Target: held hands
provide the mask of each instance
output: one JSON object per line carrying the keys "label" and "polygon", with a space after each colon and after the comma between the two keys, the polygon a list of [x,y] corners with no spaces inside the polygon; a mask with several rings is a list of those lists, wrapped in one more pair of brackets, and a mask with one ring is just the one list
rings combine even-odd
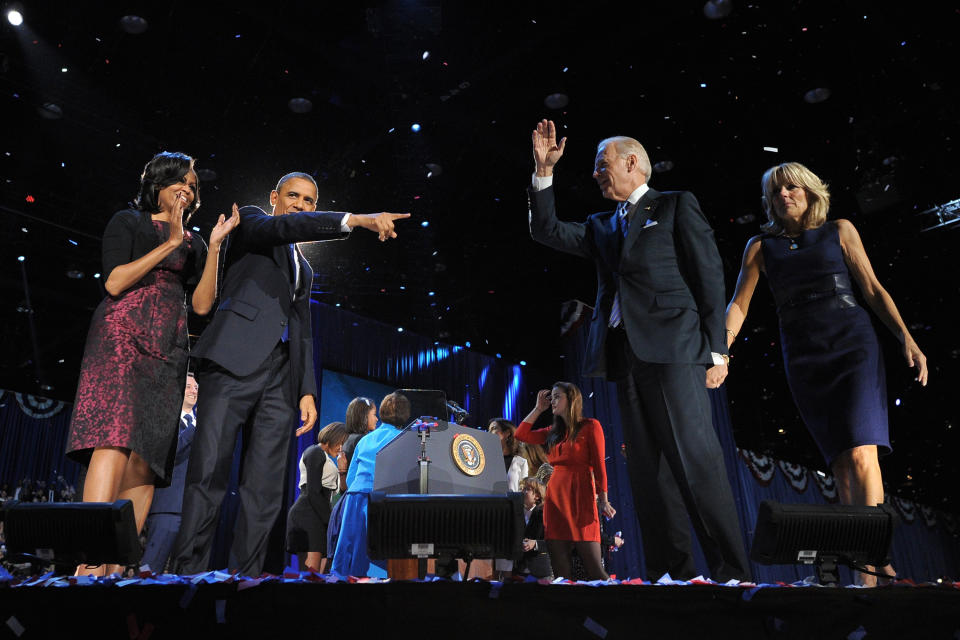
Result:
{"label": "held hands", "polygon": [[218,248],[227,235],[233,231],[240,224],[240,218],[238,208],[235,202],[232,208],[232,216],[227,220],[223,214],[220,215],[216,224],[212,230],[210,236],[210,249]]}
{"label": "held hands", "polygon": [[706,370],[706,387],[712,389],[719,388],[727,376],[729,371],[728,365],[724,364],[720,365],[715,365]]}
{"label": "held hands", "polygon": [[352,214],[348,220],[347,224],[351,227],[359,226],[377,233],[381,242],[397,237],[394,227],[394,221],[396,220],[409,218],[411,214],[407,213],[398,214],[385,212],[374,214]]}
{"label": "held hands", "polygon": [[907,338],[904,342],[904,353],[908,366],[917,368],[917,376],[915,379],[920,382],[922,386],[926,386],[928,377],[927,359],[912,338]]}
{"label": "held hands", "polygon": [[522,541],[523,551],[528,552],[534,550],[536,547],[536,541],[531,539],[524,538]]}
{"label": "held hands", "polygon": [[300,413],[300,419],[303,425],[296,430],[296,436],[299,436],[312,430],[317,418],[317,412],[313,395],[306,395],[301,398],[299,403]]}
{"label": "held hands", "polygon": [[554,166],[562,156],[565,148],[566,137],[562,138],[558,144],[556,138],[556,127],[553,121],[544,119],[538,123],[532,134],[533,151],[536,167],[536,175],[542,177],[552,175]]}

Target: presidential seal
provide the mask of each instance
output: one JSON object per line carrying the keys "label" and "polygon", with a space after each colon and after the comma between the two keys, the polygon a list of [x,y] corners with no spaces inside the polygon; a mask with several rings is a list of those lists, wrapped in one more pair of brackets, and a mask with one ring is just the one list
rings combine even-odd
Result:
{"label": "presidential seal", "polygon": [[453,438],[452,445],[452,453],[455,464],[465,475],[475,476],[480,474],[484,470],[485,464],[485,458],[483,450],[477,440],[471,435],[464,433],[460,433]]}

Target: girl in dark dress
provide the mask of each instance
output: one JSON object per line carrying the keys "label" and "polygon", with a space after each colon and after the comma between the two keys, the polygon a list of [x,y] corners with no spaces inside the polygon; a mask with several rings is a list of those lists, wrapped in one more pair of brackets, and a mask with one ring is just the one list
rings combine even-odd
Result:
{"label": "girl in dark dress", "polygon": [[317,434],[317,444],[307,448],[303,455],[306,484],[288,513],[287,526],[287,551],[297,554],[299,569],[325,573],[328,554],[327,531],[331,513],[331,499],[338,486],[337,461],[349,432],[344,422],[332,422],[325,427]]}
{"label": "girl in dark dress", "polygon": [[[197,180],[191,156],[163,151],[148,162],[142,175],[140,190],[132,208],[115,213],[105,229],[103,240],[103,273],[107,296],[96,309],[87,338],[67,447],[68,456],[88,466],[83,489],[84,502],[112,502],[121,498],[133,501],[137,530],[141,530],[151,504],[155,482],[167,485],[173,464],[187,367],[186,287],[196,285],[191,298],[193,310],[203,316],[212,309],[216,291],[217,265],[221,243],[240,221],[236,208],[228,221],[222,214],[211,233],[209,252],[199,236],[184,230],[184,223],[198,207]],[[103,575],[117,567],[81,567],[77,574]]]}
{"label": "girl in dark dress", "polygon": [[[763,203],[768,219],[763,234],[748,240],[735,292],[725,314],[729,346],[742,328],[761,271],[765,272],[777,306],[785,370],[791,392],[804,421],[833,472],[842,504],[874,506],[884,501],[879,452],[890,453],[883,363],[877,338],[865,309],[858,305],[852,291],[851,278],[857,282],[868,305],[901,342],[906,363],[917,368],[917,381],[926,386],[928,372],[925,358],[909,332],[889,294],[877,280],[856,229],[848,220],[825,221],[830,202],[827,187],[816,175],[799,163],[786,163],[770,168],[762,178]],[[863,584],[876,584],[876,577],[858,573]],[[895,575],[889,565],[882,572]]]}

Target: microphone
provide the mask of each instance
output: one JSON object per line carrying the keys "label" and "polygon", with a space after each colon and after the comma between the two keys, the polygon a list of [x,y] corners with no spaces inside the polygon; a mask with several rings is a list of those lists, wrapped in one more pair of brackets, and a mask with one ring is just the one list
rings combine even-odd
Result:
{"label": "microphone", "polygon": [[455,401],[447,399],[446,404],[448,411],[452,414],[453,420],[455,423],[463,425],[470,416],[469,412],[462,407]]}

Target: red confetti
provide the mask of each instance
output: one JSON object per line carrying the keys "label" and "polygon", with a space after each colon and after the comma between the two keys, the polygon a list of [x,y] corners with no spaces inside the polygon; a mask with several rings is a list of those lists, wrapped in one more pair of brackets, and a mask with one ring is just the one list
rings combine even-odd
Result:
{"label": "red confetti", "polygon": [[27,195],[25,200],[29,203],[33,203],[35,202],[35,198],[31,195]]}

